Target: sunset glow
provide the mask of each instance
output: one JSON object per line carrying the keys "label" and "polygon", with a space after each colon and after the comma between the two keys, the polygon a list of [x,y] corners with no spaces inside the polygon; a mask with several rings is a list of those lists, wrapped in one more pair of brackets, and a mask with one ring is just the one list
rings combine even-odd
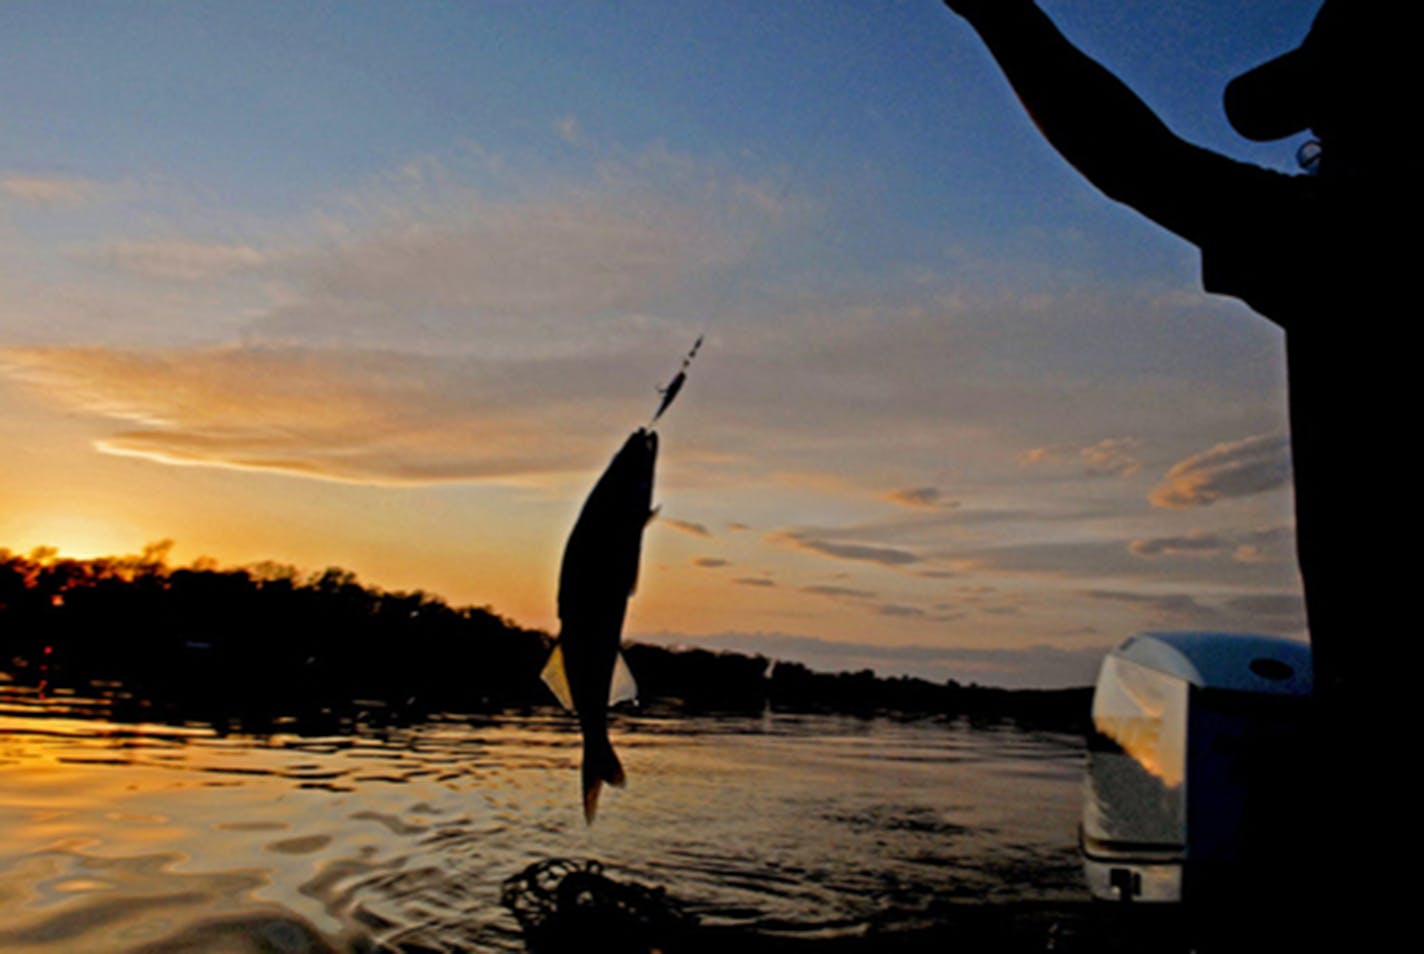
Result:
{"label": "sunset glow", "polygon": [[[345,566],[376,587],[426,590],[552,630],[559,555],[586,492],[700,334],[706,342],[659,430],[658,502],[627,627],[630,638],[765,653],[817,665],[1014,685],[1088,684],[1105,649],[1142,628],[1203,628],[1305,635],[1293,545],[1281,335],[1238,302],[1203,294],[1194,250],[1094,192],[1042,142],[972,33],[934,1],[818,4],[281,4],[4,5],[0,10],[0,239],[0,547],[92,558],[174,540],[170,561]],[[1248,145],[1231,134],[1218,104],[1230,76],[1299,42],[1318,1],[1121,5],[1045,0],[1066,33],[1127,78],[1185,138],[1244,159],[1287,170],[1296,144]]]}

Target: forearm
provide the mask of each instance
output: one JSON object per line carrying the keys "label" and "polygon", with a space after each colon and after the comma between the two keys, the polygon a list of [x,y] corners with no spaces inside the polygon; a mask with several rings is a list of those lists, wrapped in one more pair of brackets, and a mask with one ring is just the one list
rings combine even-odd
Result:
{"label": "forearm", "polygon": [[964,15],[983,39],[1038,127],[1062,156],[1108,196],[1130,205],[1169,229],[1192,238],[1197,231],[1194,208],[1182,189],[1182,176],[1190,176],[1197,165],[1216,157],[1180,139],[1119,79],[1073,46],[1032,0],[947,0],[947,5]]}

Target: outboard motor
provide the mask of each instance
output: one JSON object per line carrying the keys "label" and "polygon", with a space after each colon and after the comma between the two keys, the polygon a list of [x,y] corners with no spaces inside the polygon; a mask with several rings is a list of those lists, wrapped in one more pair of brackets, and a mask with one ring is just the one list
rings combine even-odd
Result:
{"label": "outboard motor", "polygon": [[1080,845],[1089,886],[1095,898],[1147,902],[1242,903],[1285,888],[1301,868],[1298,859],[1309,839],[1300,824],[1307,798],[1305,743],[1312,681],[1309,645],[1266,636],[1200,632],[1142,634],[1128,639],[1104,659],[1094,697]]}

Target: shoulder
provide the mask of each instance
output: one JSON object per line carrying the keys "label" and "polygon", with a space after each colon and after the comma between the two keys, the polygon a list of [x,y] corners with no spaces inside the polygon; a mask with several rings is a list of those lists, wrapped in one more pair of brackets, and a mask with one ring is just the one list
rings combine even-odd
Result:
{"label": "shoulder", "polygon": [[1206,223],[1199,243],[1205,248],[1207,243],[1249,236],[1258,238],[1269,233],[1292,233],[1301,223],[1318,217],[1328,190],[1321,189],[1321,180],[1311,175],[1285,173],[1213,154],[1213,161],[1198,168],[1197,177],[1203,197],[1215,213]]}
{"label": "shoulder", "polygon": [[1223,212],[1203,221],[1202,232],[1195,239],[1202,252],[1202,280],[1206,291],[1236,297],[1284,328],[1292,328],[1342,281],[1337,216],[1332,214],[1331,189],[1315,177],[1282,173],[1227,159],[1232,167],[1222,170],[1216,187]]}

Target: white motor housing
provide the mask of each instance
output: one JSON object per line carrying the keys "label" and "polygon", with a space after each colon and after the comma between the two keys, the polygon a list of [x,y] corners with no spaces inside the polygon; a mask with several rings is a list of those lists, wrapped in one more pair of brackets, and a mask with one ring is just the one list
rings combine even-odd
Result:
{"label": "white motor housing", "polygon": [[1295,829],[1303,788],[1303,745],[1312,685],[1311,654],[1307,644],[1272,637],[1224,633],[1145,633],[1128,639],[1104,659],[1094,696],[1080,846],[1089,887],[1095,897],[1124,901],[1169,902],[1229,896],[1290,865],[1303,834]]}

